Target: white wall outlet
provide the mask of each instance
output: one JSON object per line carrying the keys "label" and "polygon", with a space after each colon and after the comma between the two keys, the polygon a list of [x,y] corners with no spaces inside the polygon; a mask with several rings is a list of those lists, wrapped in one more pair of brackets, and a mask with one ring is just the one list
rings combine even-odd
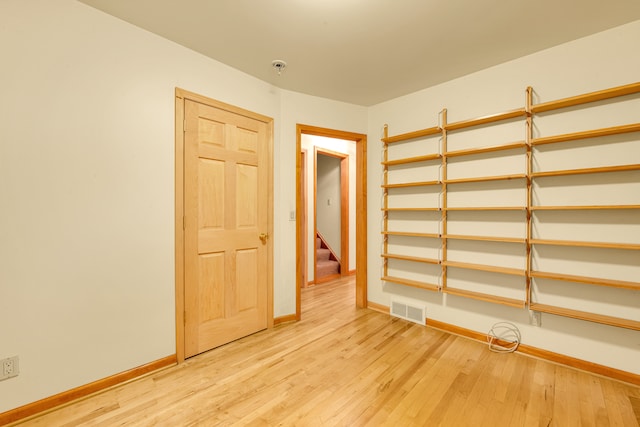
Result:
{"label": "white wall outlet", "polygon": [[0,361],[0,380],[3,380],[17,376],[18,376],[19,372],[19,359],[17,355],[12,357],[6,358]]}
{"label": "white wall outlet", "polygon": [[537,311],[529,310],[529,316],[530,324],[534,326],[541,326],[541,312]]}
{"label": "white wall outlet", "polygon": [[291,210],[289,213],[289,220],[291,221],[295,221],[296,219],[296,212],[295,210]]}

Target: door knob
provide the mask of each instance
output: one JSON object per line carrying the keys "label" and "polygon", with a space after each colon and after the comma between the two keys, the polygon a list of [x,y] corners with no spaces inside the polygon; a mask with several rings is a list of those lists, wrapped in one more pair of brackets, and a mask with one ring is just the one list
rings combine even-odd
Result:
{"label": "door knob", "polygon": [[259,236],[260,240],[264,243],[266,243],[267,240],[269,236],[267,233],[261,233]]}

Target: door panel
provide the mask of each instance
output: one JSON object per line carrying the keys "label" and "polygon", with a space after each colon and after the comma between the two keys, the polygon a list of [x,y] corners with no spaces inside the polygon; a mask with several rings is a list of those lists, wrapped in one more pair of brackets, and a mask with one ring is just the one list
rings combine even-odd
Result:
{"label": "door panel", "polygon": [[189,357],[266,328],[268,324],[267,298],[268,294],[268,247],[261,234],[268,234],[269,167],[267,163],[270,139],[270,130],[265,122],[193,101],[185,100],[184,179],[185,243],[185,356]]}

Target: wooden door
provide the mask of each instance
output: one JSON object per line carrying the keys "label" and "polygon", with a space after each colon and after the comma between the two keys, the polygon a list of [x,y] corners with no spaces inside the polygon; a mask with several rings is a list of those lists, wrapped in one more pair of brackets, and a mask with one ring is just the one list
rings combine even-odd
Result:
{"label": "wooden door", "polygon": [[185,307],[184,318],[185,356],[189,357],[261,330],[268,326],[268,276],[271,272],[268,236],[269,229],[270,169],[271,123],[245,115],[186,99],[185,103],[184,142],[184,303]]}

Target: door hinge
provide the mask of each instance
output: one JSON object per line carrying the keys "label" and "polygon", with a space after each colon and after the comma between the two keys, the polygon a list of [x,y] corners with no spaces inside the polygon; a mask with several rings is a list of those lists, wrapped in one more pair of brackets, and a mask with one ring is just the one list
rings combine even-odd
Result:
{"label": "door hinge", "polygon": [[185,119],[183,119],[183,131],[185,131],[186,133],[187,129],[187,120]]}
{"label": "door hinge", "polygon": [[183,216],[183,230],[186,230],[186,216]]}

